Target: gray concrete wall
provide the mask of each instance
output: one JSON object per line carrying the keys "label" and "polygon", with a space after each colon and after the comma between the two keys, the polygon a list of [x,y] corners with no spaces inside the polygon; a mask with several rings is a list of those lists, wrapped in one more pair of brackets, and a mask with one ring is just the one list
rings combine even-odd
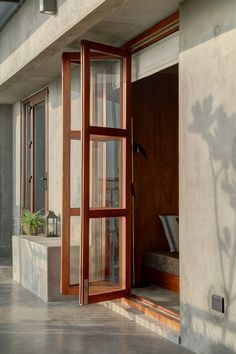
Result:
{"label": "gray concrete wall", "polygon": [[[236,230],[236,82],[236,0],[188,0],[181,5],[180,44],[180,58],[179,63],[180,83],[180,243],[181,316],[181,330],[182,344],[202,354],[224,354],[236,352]],[[226,302],[226,312],[221,314],[211,310],[211,294],[223,296]]]}
{"label": "gray concrete wall", "polygon": [[13,195],[13,234],[19,234],[20,229],[20,225],[19,221],[21,208],[21,103],[17,101],[12,107],[12,125],[13,123],[12,132],[13,137],[12,148],[12,157],[13,181],[12,179],[13,185],[12,191]]}
{"label": "gray concrete wall", "polygon": [[53,210],[57,215],[61,216],[62,208],[62,153],[63,133],[62,100],[61,79],[59,79],[48,85],[49,91],[49,127],[48,131],[49,137],[49,169],[48,173],[49,191],[49,209]]}
{"label": "gray concrete wall", "polygon": [[57,2],[58,10],[56,16],[41,14],[39,11],[39,1],[33,0],[26,0],[19,11],[15,14],[9,22],[0,33],[0,71],[1,83],[5,81],[40,53],[57,39],[61,35],[70,29],[103,2],[105,0],[88,0],[84,1],[80,0],[58,0]]}
{"label": "gray concrete wall", "polygon": [[13,219],[12,208],[12,107],[8,105],[0,105],[0,256],[6,256],[10,255],[11,249],[11,240]]}
{"label": "gray concrete wall", "polygon": [[77,39],[106,16],[117,7],[121,5],[125,0],[57,0],[58,12],[54,15],[48,15],[39,13],[39,0],[26,0],[20,9],[10,20],[0,33],[0,103],[12,103],[29,95],[38,90],[57,77],[60,71],[61,56],[62,52],[69,49],[70,43]]}

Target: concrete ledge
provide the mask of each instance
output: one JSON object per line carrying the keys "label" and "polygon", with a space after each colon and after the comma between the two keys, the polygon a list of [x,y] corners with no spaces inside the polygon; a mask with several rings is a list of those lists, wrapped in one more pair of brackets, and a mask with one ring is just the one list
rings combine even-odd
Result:
{"label": "concrete ledge", "polygon": [[60,294],[60,260],[61,238],[47,238],[43,236],[13,236],[12,239],[13,261],[13,279],[46,302],[60,301],[63,300],[68,299],[68,296],[64,296]]}
{"label": "concrete ledge", "polygon": [[157,270],[161,272],[164,272],[178,276],[179,276],[179,260],[178,256],[174,253],[173,254],[168,252],[146,252],[144,255],[144,266],[153,269]]}

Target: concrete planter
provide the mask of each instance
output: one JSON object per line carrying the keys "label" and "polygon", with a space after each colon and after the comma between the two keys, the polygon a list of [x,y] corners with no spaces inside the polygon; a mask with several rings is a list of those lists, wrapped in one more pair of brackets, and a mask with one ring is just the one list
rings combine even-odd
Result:
{"label": "concrete planter", "polygon": [[[68,298],[68,296],[64,296],[60,294],[60,258],[61,240],[59,237],[55,238],[46,238],[45,236],[40,235],[36,236],[13,236],[12,239],[13,263],[13,279],[32,292],[46,302],[60,301]],[[76,247],[75,252],[79,251]]]}

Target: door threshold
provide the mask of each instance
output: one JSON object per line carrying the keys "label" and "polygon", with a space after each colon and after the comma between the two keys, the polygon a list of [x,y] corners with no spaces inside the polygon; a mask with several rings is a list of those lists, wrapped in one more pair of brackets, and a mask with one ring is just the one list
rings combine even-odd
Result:
{"label": "door threshold", "polygon": [[152,302],[151,301],[141,297],[141,296],[133,294],[129,295],[129,296],[119,299],[120,302],[129,306],[144,314],[144,315],[160,322],[166,326],[174,330],[179,332],[180,330],[180,323],[179,314],[171,310],[167,309]]}
{"label": "door threshold", "polygon": [[177,344],[180,344],[180,323],[179,314],[171,310],[163,308],[163,307],[156,304],[153,306],[144,299],[137,298],[137,296],[129,295],[129,296],[121,298],[117,300],[103,302],[102,304],[106,307],[112,310],[129,319],[134,321],[138,324],[143,326],[149,330]]}
{"label": "door threshold", "polygon": [[131,294],[130,297],[134,299],[138,300],[142,303],[150,307],[154,310],[156,310],[164,315],[170,316],[176,319],[176,321],[180,321],[180,315],[177,311],[171,310],[162,306],[157,304],[157,303],[152,301],[149,299],[148,299],[136,294]]}

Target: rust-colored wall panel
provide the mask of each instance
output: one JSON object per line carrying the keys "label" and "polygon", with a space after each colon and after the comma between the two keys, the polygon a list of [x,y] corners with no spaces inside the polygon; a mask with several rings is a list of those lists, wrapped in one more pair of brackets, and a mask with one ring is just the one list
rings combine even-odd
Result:
{"label": "rust-colored wall panel", "polygon": [[169,250],[168,245],[160,219],[158,217],[159,214],[178,214],[178,77],[176,69],[176,73],[159,73],[133,83],[132,88],[132,111],[134,130],[134,141],[142,146],[145,150],[147,157],[146,159],[141,153],[134,153],[134,180],[136,196],[134,204],[134,212],[135,222],[134,226],[135,242],[135,256],[136,280],[140,280],[143,253],[148,250]]}

